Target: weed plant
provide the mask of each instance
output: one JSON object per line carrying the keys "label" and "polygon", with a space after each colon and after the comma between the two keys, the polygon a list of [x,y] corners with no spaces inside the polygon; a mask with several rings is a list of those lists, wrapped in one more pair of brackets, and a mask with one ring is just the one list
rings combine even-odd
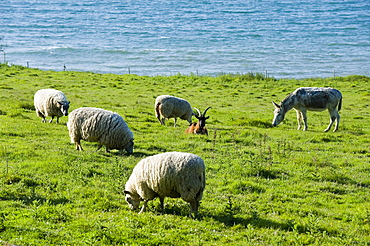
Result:
{"label": "weed plant", "polygon": [[[330,78],[315,78],[299,80],[266,78],[260,74],[226,74],[215,77],[189,75],[161,76],[147,76],[44,71],[17,66],[1,65],[0,73],[0,244],[31,245],[368,245],[370,241],[370,168],[369,163],[370,142],[369,77],[357,76]],[[179,151],[195,153],[203,158],[207,167],[206,174],[207,184],[197,219],[188,218],[188,204],[180,199],[166,199],[164,212],[160,208],[158,200],[151,201],[149,212],[141,214],[129,209],[124,199],[123,188],[134,167],[142,158],[167,151]],[[133,155],[121,155],[116,151],[96,151],[97,144],[81,141],[85,151],[79,153],[70,142],[66,125],[68,117],[62,117],[59,123],[42,123],[34,111],[33,96],[36,91],[44,88],[53,88],[63,91],[71,102],[71,110],[85,106],[98,107],[117,112],[124,118],[134,133],[135,147]],[[284,121],[276,128],[271,127],[273,107],[271,101],[279,102],[295,89],[302,86],[329,86],[339,89],[344,94],[339,131],[324,133],[329,120],[328,112],[308,112],[308,132],[298,131],[294,111],[288,112]],[[172,119],[163,127],[154,116],[154,99],[160,94],[169,94],[188,99],[193,106],[204,110],[209,105],[208,136],[188,135],[184,133],[188,125],[186,121],[178,120],[178,127],[174,128]]]}

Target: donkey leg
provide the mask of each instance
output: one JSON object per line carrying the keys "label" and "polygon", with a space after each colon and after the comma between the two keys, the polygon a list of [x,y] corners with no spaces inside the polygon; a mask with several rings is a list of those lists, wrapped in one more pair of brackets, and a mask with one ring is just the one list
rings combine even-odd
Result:
{"label": "donkey leg", "polygon": [[333,132],[337,131],[339,127],[340,117],[339,113],[337,111],[336,120],[336,124],[334,129]]}
{"label": "donkey leg", "polygon": [[307,122],[307,114],[305,110],[303,111],[301,111],[302,116],[304,125],[303,131],[307,131],[308,127]]}
{"label": "donkey leg", "polygon": [[[328,126],[324,131],[324,132],[328,132],[330,129],[333,123],[334,123],[335,117],[333,119],[332,115],[330,118],[330,122]],[[336,131],[336,129],[333,130]]]}
{"label": "donkey leg", "polygon": [[296,110],[297,119],[298,125],[297,131],[298,130],[302,129],[301,128],[302,115],[300,111]]}
{"label": "donkey leg", "polygon": [[[333,131],[333,132],[337,131],[339,126],[340,116],[338,112],[338,111],[335,110],[334,112],[330,114],[331,119],[331,123],[332,125],[335,120],[336,122],[335,127]],[[329,127],[328,130],[330,129]]]}
{"label": "donkey leg", "polygon": [[[324,132],[328,132],[332,126],[334,122],[337,118],[338,113],[334,111],[329,111],[330,115],[330,122],[328,126],[324,131]],[[338,120],[336,123],[336,128],[335,126],[334,133],[337,130],[338,126]]]}

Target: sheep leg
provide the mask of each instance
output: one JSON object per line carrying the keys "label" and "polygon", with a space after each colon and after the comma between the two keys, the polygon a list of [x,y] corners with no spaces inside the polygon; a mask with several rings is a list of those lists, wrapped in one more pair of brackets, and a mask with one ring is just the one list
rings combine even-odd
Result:
{"label": "sheep leg", "polygon": [[100,150],[103,145],[101,144],[99,144],[97,150],[98,152]]}
{"label": "sheep leg", "polygon": [[139,214],[140,214],[146,211],[147,207],[147,205],[148,201],[146,200],[144,200],[142,209],[140,210]]}
{"label": "sheep leg", "polygon": [[165,125],[164,121],[166,120],[163,118],[161,119],[159,119],[159,120],[161,124],[161,125]]}
{"label": "sheep leg", "polygon": [[36,113],[38,117],[42,118],[42,122],[45,123],[46,122],[44,114],[43,114],[39,111],[37,109]]}
{"label": "sheep leg", "polygon": [[164,209],[164,197],[159,197],[160,201],[161,210],[163,211]]}
{"label": "sheep leg", "polygon": [[76,150],[78,150],[82,151],[83,149],[80,143],[80,140],[76,140],[78,141],[75,141],[76,146]]}
{"label": "sheep leg", "polygon": [[194,218],[193,215],[194,213],[195,217],[198,213],[199,201],[193,200],[189,202],[190,206],[190,212],[189,216],[192,218]]}
{"label": "sheep leg", "polygon": [[160,115],[157,115],[157,118],[161,125],[163,125],[163,121],[162,123],[163,118],[162,120]]}
{"label": "sheep leg", "polygon": [[54,116],[52,116],[51,121],[50,119],[49,123],[53,123],[52,122],[54,118]]}
{"label": "sheep leg", "polygon": [[156,116],[161,125],[164,125],[164,123],[161,119],[161,116],[159,108],[161,104],[162,103],[158,103],[157,105],[156,103],[155,112]]}

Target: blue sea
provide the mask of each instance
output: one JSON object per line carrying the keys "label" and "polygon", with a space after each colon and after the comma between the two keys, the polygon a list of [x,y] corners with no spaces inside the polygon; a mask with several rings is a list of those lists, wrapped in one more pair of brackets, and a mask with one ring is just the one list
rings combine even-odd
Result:
{"label": "blue sea", "polygon": [[0,2],[0,48],[0,61],[45,70],[89,71],[98,73],[131,74],[154,76],[159,75],[192,74],[216,76],[227,73],[243,73],[255,72],[278,78],[296,78],[325,77],[355,75],[370,75],[370,0],[309,0],[305,1],[293,0],[179,0],[123,1],[113,0],[97,1],[87,0],[8,0]]}

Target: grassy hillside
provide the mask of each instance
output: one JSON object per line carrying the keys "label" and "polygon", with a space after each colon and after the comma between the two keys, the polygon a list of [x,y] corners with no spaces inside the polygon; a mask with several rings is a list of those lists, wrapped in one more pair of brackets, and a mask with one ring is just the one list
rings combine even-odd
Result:
{"label": "grassy hillside", "polygon": [[[227,75],[216,77],[186,76],[154,77],[73,72],[56,72],[1,65],[0,73],[0,244],[35,245],[308,245],[367,245],[370,241],[370,169],[369,162],[370,142],[369,77],[355,76],[339,78],[292,80],[265,78],[259,74]],[[158,199],[149,203],[150,211],[140,215],[135,211],[130,211],[124,199],[123,187],[137,162],[147,156],[168,151],[181,151],[195,153],[203,158],[207,167],[206,173],[207,185],[197,219],[188,218],[189,205],[180,199],[165,199],[165,211],[160,211]],[[53,88],[63,91],[71,102],[71,110],[84,106],[99,107],[120,113],[134,133],[135,141],[134,155],[119,155],[116,150],[106,154],[103,149],[96,151],[97,143],[82,142],[85,151],[79,153],[70,142],[66,125],[68,117],[62,117],[59,124],[42,123],[35,113],[33,105],[33,94],[41,88]],[[294,110],[287,113],[286,118],[278,127],[272,129],[273,107],[271,101],[279,102],[295,89],[302,86],[330,86],[339,89],[344,94],[339,131],[323,133],[330,119],[328,112],[308,112],[308,132],[298,131]],[[209,136],[188,135],[184,133],[188,123],[178,119],[178,127],[174,128],[172,119],[163,127],[154,116],[154,97],[163,94],[169,94],[185,98],[194,106],[203,110],[210,105],[208,122]]]}

